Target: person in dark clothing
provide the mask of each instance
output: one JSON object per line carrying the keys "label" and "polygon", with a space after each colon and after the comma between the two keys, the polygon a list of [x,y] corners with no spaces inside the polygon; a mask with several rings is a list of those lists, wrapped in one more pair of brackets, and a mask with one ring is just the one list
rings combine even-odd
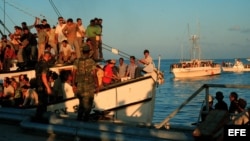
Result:
{"label": "person in dark clothing", "polygon": [[221,91],[217,91],[219,92],[216,92],[216,97],[215,97],[217,100],[218,101],[215,105],[215,109],[219,110],[223,110],[228,111],[228,107],[227,103],[223,100],[224,96],[222,92]]}
{"label": "person in dark clothing", "polygon": [[37,63],[37,55],[38,57],[37,50],[37,43],[36,36],[30,32],[28,28],[26,27],[23,28],[23,33],[25,33],[21,36],[20,41],[22,42],[21,45],[23,49],[22,54],[25,64],[26,67],[29,67],[34,68],[36,63]]}
{"label": "person in dark clothing", "polygon": [[92,108],[94,98],[94,94],[96,90],[96,86],[98,86],[98,81],[96,75],[96,65],[95,61],[91,58],[89,58],[89,55],[90,49],[88,46],[84,46],[83,49],[83,53],[81,57],[74,62],[73,77],[73,83],[78,85],[72,87],[76,87],[76,96],[78,97],[79,101],[79,106],[78,111],[77,120],[83,121],[87,121],[89,120],[89,116]]}
{"label": "person in dark clothing", "polygon": [[51,56],[50,52],[44,52],[43,58],[38,62],[35,68],[36,76],[36,90],[38,94],[38,101],[39,101],[36,112],[35,118],[38,119],[38,120],[43,118],[43,115],[47,110],[48,95],[52,94],[52,91],[50,86],[49,83],[47,75],[49,73],[49,69],[50,67],[49,63],[48,63],[51,57]]}
{"label": "person in dark clothing", "polygon": [[235,92],[231,92],[229,98],[230,100],[229,113],[234,114],[235,114],[236,111],[237,113],[238,105],[238,94]]}
{"label": "person in dark clothing", "polygon": [[214,110],[213,105],[213,98],[209,93],[208,98],[208,108],[209,108],[207,111],[207,106],[206,105],[204,106],[203,107],[201,115],[201,118],[202,122],[205,121],[206,117],[208,114],[209,113],[205,113],[208,111],[209,112],[213,110]]}

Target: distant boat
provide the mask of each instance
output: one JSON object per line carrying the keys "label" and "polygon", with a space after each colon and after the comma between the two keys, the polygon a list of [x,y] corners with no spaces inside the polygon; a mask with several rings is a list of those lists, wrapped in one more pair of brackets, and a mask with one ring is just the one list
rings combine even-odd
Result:
{"label": "distant boat", "polygon": [[248,61],[250,61],[250,58],[245,59]]}
{"label": "distant boat", "polygon": [[177,63],[171,64],[170,68],[170,72],[174,75],[175,78],[187,78],[204,76],[208,76],[221,74],[221,65],[213,62],[213,60],[210,60],[200,59],[201,50],[200,47],[198,40],[199,40],[199,36],[197,35],[192,35],[190,40],[192,41],[192,46],[191,50],[192,54],[192,58],[190,60],[182,61],[181,61]]}
{"label": "distant boat", "polygon": [[222,66],[222,70],[225,72],[250,72],[250,64],[243,64],[243,62],[239,59],[235,59],[235,63],[234,64],[230,62],[224,62]]}

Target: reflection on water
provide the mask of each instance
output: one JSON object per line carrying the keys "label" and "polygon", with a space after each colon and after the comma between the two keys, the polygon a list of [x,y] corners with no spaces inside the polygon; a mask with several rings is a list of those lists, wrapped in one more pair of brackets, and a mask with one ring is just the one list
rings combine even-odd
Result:
{"label": "reflection on water", "polygon": [[[184,79],[184,78],[178,79],[180,78],[174,78],[172,74],[168,73],[165,73],[165,83],[159,87],[157,89],[154,118],[153,122],[157,123],[163,120],[172,112],[178,107],[190,96],[204,84],[250,84],[250,73],[225,73],[223,72],[219,75]],[[183,108],[174,118],[170,120],[170,124],[182,124],[186,125],[191,126],[191,123],[197,122],[198,115],[205,96],[205,91],[203,91]],[[224,99],[229,105],[229,96],[230,92],[234,91],[238,93],[239,97],[243,98],[247,100],[248,104],[247,106],[250,106],[250,96],[249,89],[237,89],[229,88],[231,89],[219,88],[210,88],[209,92],[213,97],[217,91],[222,91],[224,95]],[[161,68],[166,72],[168,72],[170,64],[175,61],[167,60],[162,60],[162,64]],[[220,60],[216,62],[221,62],[224,60]]]}

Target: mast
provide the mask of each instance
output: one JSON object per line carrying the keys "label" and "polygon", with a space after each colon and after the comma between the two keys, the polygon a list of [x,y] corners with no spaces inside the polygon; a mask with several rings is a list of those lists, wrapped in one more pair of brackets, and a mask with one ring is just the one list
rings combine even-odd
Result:
{"label": "mast", "polygon": [[199,36],[199,23],[198,25],[198,32],[195,34],[191,35],[191,39],[190,39],[192,44],[191,51],[192,56],[191,54],[191,60],[196,59],[200,60],[201,54],[201,52],[199,42],[200,37]]}

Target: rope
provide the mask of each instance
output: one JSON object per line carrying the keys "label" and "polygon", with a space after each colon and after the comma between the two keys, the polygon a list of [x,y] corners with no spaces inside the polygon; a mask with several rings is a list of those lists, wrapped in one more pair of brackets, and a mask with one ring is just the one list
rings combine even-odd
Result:
{"label": "rope", "polygon": [[17,25],[16,24],[9,16],[0,5],[0,8],[3,12],[8,18],[11,22],[13,25]]}
{"label": "rope", "polygon": [[[125,58],[130,58],[131,55],[128,54],[124,52],[114,48],[106,44],[102,43],[104,46],[106,46],[107,48],[103,47],[104,49],[111,51],[113,53],[121,56]],[[113,51],[116,50],[116,52]],[[108,49],[107,48],[108,48]]]}
{"label": "rope", "polygon": [[[8,5],[18,10],[19,11],[20,11],[26,15],[33,17],[39,17],[43,19],[48,19],[46,20],[53,22],[53,24],[56,20],[49,18],[42,14],[39,14],[39,16],[34,16],[33,14],[37,12],[33,9],[32,9],[22,6],[16,2],[15,2],[8,0],[8,2],[6,2]],[[10,16],[9,18],[12,22],[14,25],[18,25],[14,23],[13,20],[10,19]],[[26,9],[26,11],[22,10],[25,9]],[[5,14],[8,16],[6,13]],[[27,12],[28,11],[30,12]]]}
{"label": "rope", "polygon": [[6,29],[9,34],[11,34],[10,30],[6,27],[4,23],[0,20],[0,24]]}
{"label": "rope", "polygon": [[49,0],[50,3],[58,17],[61,17],[61,15],[59,11],[56,7],[53,1],[51,0]]}
{"label": "rope", "polygon": [[4,35],[2,31],[1,30],[0,28],[0,33],[2,37]]}
{"label": "rope", "polygon": [[13,7],[21,12],[22,12],[27,15],[35,18],[37,16],[32,15],[32,14],[25,11],[18,7],[13,4],[9,3],[10,2],[5,1],[5,3],[12,7]]}

